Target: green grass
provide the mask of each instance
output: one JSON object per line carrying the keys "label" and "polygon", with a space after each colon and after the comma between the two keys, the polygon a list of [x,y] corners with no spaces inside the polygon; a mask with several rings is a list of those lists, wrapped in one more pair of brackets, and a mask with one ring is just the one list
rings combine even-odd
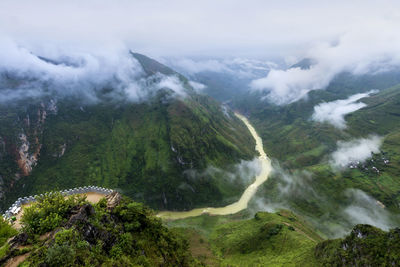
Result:
{"label": "green grass", "polygon": [[17,233],[17,231],[6,221],[2,218],[0,218],[0,247],[4,245],[8,238],[9,238]]}
{"label": "green grass", "polygon": [[[260,96],[254,95],[243,98],[234,102],[236,107],[250,114],[250,120],[262,138],[265,150],[270,157],[278,160],[281,167],[288,173],[292,175],[292,179],[297,179],[296,187],[288,194],[282,194],[280,186],[284,180],[277,174],[272,175],[257,192],[257,198],[289,208],[307,217],[322,234],[330,237],[340,235],[337,229],[344,228],[349,231],[353,225],[347,225],[340,211],[350,203],[345,194],[346,190],[350,188],[359,188],[384,204],[387,210],[393,212],[392,218],[396,224],[400,224],[399,218],[395,216],[400,212],[398,204],[400,195],[400,85],[392,86],[398,83],[398,77],[389,75],[368,76],[360,78],[341,75],[325,90],[311,91],[307,100],[301,100],[285,106],[276,106],[259,100]],[[329,156],[337,147],[337,141],[341,140],[346,141],[357,138],[366,137],[371,134],[376,134],[385,137],[381,150],[390,161],[388,165],[375,161],[374,165],[380,170],[380,174],[356,170],[334,171],[329,164]],[[327,102],[346,98],[350,95],[376,88],[382,89],[379,93],[362,100],[368,106],[345,116],[348,128],[342,131],[326,123],[317,123],[311,120],[314,106],[324,101]],[[379,159],[384,155],[378,154],[375,159]],[[303,171],[308,171],[310,178],[306,175]]]}
{"label": "green grass", "polygon": [[6,256],[9,250],[9,245],[7,244],[5,244],[1,246],[0,249],[0,259]]}
{"label": "green grass", "polygon": [[211,242],[214,249],[223,259],[223,265],[232,266],[316,266],[312,256],[314,247],[320,239],[314,240],[313,237],[302,231],[305,227],[297,221],[294,215],[289,215],[283,216],[279,214],[257,213],[254,219],[244,221],[227,223],[216,228],[211,237]]}
{"label": "green grass", "polygon": [[210,216],[206,215],[174,221],[167,222],[169,227],[179,227],[184,231],[183,229],[191,229],[189,233],[197,237],[192,240],[204,239],[203,243],[192,241],[196,251],[204,251],[204,246],[210,246],[214,256],[217,258],[218,264],[213,266],[316,266],[313,255],[314,248],[317,243],[323,240],[312,228],[307,222],[303,219],[288,211],[283,210],[277,213],[270,213],[260,212],[255,215],[253,219],[248,219],[249,215],[248,212],[244,211],[238,214],[225,216]]}

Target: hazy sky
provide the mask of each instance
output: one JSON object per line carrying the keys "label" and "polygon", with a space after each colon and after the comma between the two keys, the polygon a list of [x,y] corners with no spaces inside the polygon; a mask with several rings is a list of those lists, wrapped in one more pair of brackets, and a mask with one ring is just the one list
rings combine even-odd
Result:
{"label": "hazy sky", "polygon": [[134,50],[155,56],[230,56],[274,57],[279,56],[290,57],[305,52],[319,42],[336,43],[342,35],[355,29],[360,30],[387,24],[394,25],[398,29],[400,18],[399,13],[400,5],[398,1],[324,1],[259,1],[255,0],[237,1],[213,0],[191,1],[175,0],[163,1],[159,0],[151,1],[106,1],[102,0],[84,1],[33,1],[1,0],[0,5],[0,32],[20,42],[36,43],[45,42],[63,42],[86,43],[109,42],[114,43],[120,41],[126,43]]}
{"label": "hazy sky", "polygon": [[[266,92],[269,99],[278,104],[290,103],[306,96],[309,91],[325,88],[337,73],[345,71],[356,74],[386,70],[400,65],[400,1],[333,1],[311,0],[307,1],[215,0],[190,1],[178,0],[161,1],[129,0],[114,1],[96,0],[84,1],[0,0],[0,71],[16,71],[36,77],[41,77],[43,72],[52,79],[58,79],[60,75],[74,78],[75,72],[87,74],[94,78],[109,70],[106,76],[113,77],[117,68],[117,75],[125,77],[132,63],[125,58],[129,49],[158,59],[235,58],[239,57],[270,61],[285,61],[288,66],[305,57],[313,58],[317,64],[308,70],[277,68],[271,70],[266,77],[254,80],[249,84],[253,89]],[[55,67],[41,62],[29,53],[55,59],[72,61],[78,67],[71,71],[69,67]],[[201,68],[208,67],[211,61],[201,61]],[[192,67],[196,69],[196,61],[192,61]]]}

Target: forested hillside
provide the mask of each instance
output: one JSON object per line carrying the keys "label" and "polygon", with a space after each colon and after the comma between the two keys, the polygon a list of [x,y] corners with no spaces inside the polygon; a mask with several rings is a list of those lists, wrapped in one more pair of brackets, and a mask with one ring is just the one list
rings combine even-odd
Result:
{"label": "forested hillside", "polygon": [[[388,88],[384,86],[396,83],[395,74],[385,74],[381,76],[349,77],[344,74],[332,82],[326,90],[311,91],[306,99],[282,106],[273,105],[267,101],[257,101],[254,95],[236,103],[243,111],[248,113],[251,121],[262,136],[266,152],[275,160],[275,172],[258,194],[265,202],[290,207],[300,213],[317,219],[314,224],[330,236],[336,236],[335,224],[347,225],[347,230],[351,228],[351,223],[347,224],[343,210],[356,201],[359,205],[368,205],[361,202],[372,204],[374,210],[376,204],[378,215],[372,220],[379,224],[379,221],[386,221],[386,211],[394,212],[389,220],[393,226],[400,220],[395,214],[399,211],[400,189],[400,164],[400,141],[399,137],[400,123],[400,88],[398,84]],[[359,100],[366,106],[344,116],[346,127],[341,129],[328,122],[316,122],[312,117],[316,106],[325,103],[329,103],[376,88],[380,86],[377,91]],[[359,166],[357,162],[339,168],[333,167],[333,154],[341,144],[353,144],[359,140],[377,135],[382,141],[380,149]],[[380,203],[367,198],[363,200],[364,194],[352,189],[360,189]],[[331,222],[325,224],[326,220]]]}
{"label": "forested hillside", "polygon": [[238,197],[244,186],[239,180],[234,183],[221,176],[221,172],[208,174],[205,170],[209,167],[226,169],[243,160],[251,160],[254,155],[254,142],[245,125],[230,112],[223,111],[219,104],[210,98],[195,93],[185,78],[167,67],[142,55],[132,54],[141,62],[149,83],[160,74],[178,77],[185,91],[185,96],[175,96],[166,86],[141,103],[119,102],[112,99],[90,104],[77,99],[54,99],[48,98],[36,99],[32,102],[22,101],[11,104],[1,104],[0,149],[0,174],[2,178],[3,208],[17,197],[57,189],[86,185],[99,185],[121,189],[125,194],[159,209],[179,209],[195,207],[201,205],[224,204]]}

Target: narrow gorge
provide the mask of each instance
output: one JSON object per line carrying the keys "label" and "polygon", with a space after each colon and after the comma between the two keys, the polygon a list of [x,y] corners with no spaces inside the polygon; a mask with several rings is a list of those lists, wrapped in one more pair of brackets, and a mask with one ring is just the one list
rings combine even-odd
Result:
{"label": "narrow gorge", "polygon": [[247,208],[249,202],[256,192],[259,186],[263,184],[267,180],[272,169],[270,160],[267,156],[263,148],[262,140],[254,128],[247,119],[247,118],[242,115],[238,113],[234,113],[247,127],[256,142],[255,150],[259,153],[258,159],[261,165],[261,169],[260,173],[256,176],[255,181],[247,187],[243,193],[238,201],[224,207],[215,207],[199,208],[188,211],[163,211],[157,214],[158,217],[169,220],[183,219],[185,218],[198,216],[203,214],[216,215],[224,215],[233,214],[238,212]]}

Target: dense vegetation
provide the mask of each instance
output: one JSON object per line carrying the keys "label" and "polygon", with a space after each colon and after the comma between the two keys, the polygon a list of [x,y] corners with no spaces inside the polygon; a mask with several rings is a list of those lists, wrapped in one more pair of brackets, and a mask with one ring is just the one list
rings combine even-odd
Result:
{"label": "dense vegetation", "polygon": [[275,213],[259,212],[255,214],[253,219],[247,219],[249,215],[246,211],[234,215],[222,216],[209,216],[205,215],[193,218],[189,218],[168,223],[170,227],[176,227],[185,228],[184,232],[190,243],[190,249],[193,256],[203,261],[211,266],[295,266],[318,266],[314,259],[313,253],[315,245],[323,239],[301,218],[290,212],[282,209],[279,213]]}
{"label": "dense vegetation", "polygon": [[[158,209],[186,209],[204,205],[222,205],[230,202],[239,197],[245,185],[239,181],[232,182],[221,174],[210,173],[204,170],[212,166],[227,170],[243,159],[251,160],[254,156],[254,140],[243,123],[230,112],[225,114],[219,104],[211,98],[194,93],[186,79],[154,60],[134,54],[140,59],[145,71],[150,75],[158,71],[170,75],[178,75],[187,90],[187,98],[172,97],[169,90],[161,90],[144,103],[116,103],[110,100],[90,105],[74,99],[58,99],[56,111],[47,111],[46,121],[38,127],[38,109],[43,109],[41,100],[46,108],[49,99],[38,100],[27,107],[25,103],[18,103],[14,105],[0,106],[0,136],[4,141],[4,145],[0,142],[0,186],[7,187],[9,192],[6,200],[1,202],[4,209],[19,196],[86,185],[99,185],[112,188],[119,188],[127,195]],[[16,182],[15,175],[18,171],[16,150],[21,143],[18,137],[21,132],[25,132],[30,143],[29,153],[33,153],[40,142],[41,147],[39,160],[29,177],[22,177]]]}
{"label": "dense vegetation", "polygon": [[6,254],[9,248],[9,245],[5,243],[9,238],[17,234],[17,231],[10,225],[8,221],[5,221],[1,216],[0,221],[0,258],[4,257]]}
{"label": "dense vegetation", "polygon": [[318,266],[312,259],[313,248],[315,244],[322,239],[313,232],[309,226],[303,222],[299,221],[297,217],[293,214],[282,210],[280,213],[274,214],[260,212],[255,215],[254,219],[230,223],[218,226],[211,235],[210,241],[218,255],[223,257],[223,264],[229,266],[255,266],[259,265],[278,266],[286,266],[290,265],[305,266]]}
{"label": "dense vegetation", "polygon": [[141,204],[114,193],[112,197],[104,198],[96,204],[88,203],[84,197],[73,196],[65,199],[61,194],[46,195],[29,207],[24,208],[24,214],[22,218],[22,228],[18,233],[5,221],[0,222],[0,265],[12,260],[19,260],[21,266],[350,266],[397,266],[399,262],[400,244],[400,232],[398,228],[386,232],[368,225],[357,225],[350,234],[341,239],[323,241],[319,234],[301,217],[289,211],[281,210],[277,213],[257,212],[252,219],[247,219],[250,213],[246,210],[238,214],[225,216],[210,216],[206,215],[174,221],[167,222],[168,228],[154,215],[153,211]]}
{"label": "dense vegetation", "polygon": [[[27,256],[22,266],[138,266],[190,266],[196,264],[188,251],[188,243],[177,234],[163,226],[161,221],[153,215],[152,211],[141,204],[132,201],[124,197],[115,207],[111,208],[105,198],[93,206],[83,198],[73,197],[65,199],[60,195],[56,194],[41,198],[38,202],[25,209],[22,221],[23,225],[21,233],[8,243],[2,247],[3,253],[0,260],[2,264],[10,258],[23,254]],[[9,229],[9,226],[2,224],[0,229],[2,233]]]}
{"label": "dense vegetation", "polygon": [[[0,221],[0,263],[20,255],[28,255],[22,266],[62,266],[87,265],[121,266],[150,265],[183,266],[204,264],[212,266],[298,266],[399,265],[399,229],[388,232],[366,225],[357,225],[346,238],[321,242],[323,237],[341,237],[355,225],[342,210],[360,201],[374,210],[374,223],[391,221],[398,225],[400,218],[390,212],[399,213],[400,189],[400,89],[398,77],[390,73],[358,78],[343,73],[325,90],[310,92],[307,99],[284,106],[278,106],[258,101],[262,97],[256,94],[237,99],[231,104],[247,114],[262,138],[267,152],[274,160],[275,171],[257,194],[250,207],[260,209],[259,203],[271,203],[279,207],[288,207],[304,217],[282,210],[275,214],[260,212],[247,221],[251,209],[232,216],[201,216],[168,223],[171,228],[166,228],[153,212],[139,203],[124,199],[113,209],[108,208],[105,199],[94,206],[79,197],[64,199],[61,195],[45,196],[31,207],[25,209],[22,232],[11,242],[5,241],[17,232],[5,222]],[[160,209],[185,209],[206,205],[214,206],[227,204],[237,200],[245,185],[240,179],[232,181],[220,172],[209,172],[207,167],[214,166],[227,170],[242,159],[252,159],[254,142],[246,128],[231,112],[225,113],[218,103],[207,97],[196,94],[190,86],[186,78],[153,60],[138,54],[132,54],[140,61],[148,76],[159,72],[180,77],[188,95],[185,99],[172,97],[168,89],[158,91],[145,103],[117,103],[110,101],[90,105],[71,99],[58,100],[56,112],[47,109],[50,98],[0,107],[0,186],[9,189],[6,201],[1,202],[3,209],[18,196],[84,185],[100,185],[118,189],[134,199]],[[328,157],[337,147],[337,141],[363,137],[373,133],[384,136],[382,151],[366,163],[369,170],[356,168],[336,171],[329,166]],[[346,98],[350,95],[376,88],[383,89],[378,93],[362,100],[368,106],[347,116],[348,128],[339,130],[328,124],[316,123],[310,119],[314,106],[322,102]],[[16,162],[21,130],[26,135],[30,145],[29,152],[33,153],[41,146],[40,159],[29,177],[22,177]],[[366,199],[357,200],[349,197],[349,189],[358,188],[375,198],[371,203]],[[390,164],[382,163],[382,157],[389,158]],[[378,167],[380,174],[370,170],[372,166]],[[214,86],[221,86],[221,81],[215,81]],[[43,111],[48,111],[44,124]]]}
{"label": "dense vegetation", "polygon": [[205,262],[211,266],[398,266],[400,249],[399,243],[400,233],[398,228],[386,232],[369,225],[356,225],[351,233],[340,239],[328,240],[323,240],[309,223],[303,218],[285,210],[274,213],[259,212],[251,219],[245,219],[249,215],[245,213],[227,216],[209,216],[205,215],[194,218],[190,218],[168,223],[172,227],[185,227],[184,232],[189,241],[191,251],[193,256]]}
{"label": "dense vegetation", "polygon": [[315,255],[323,266],[398,266],[400,263],[400,229],[398,228],[385,232],[377,228],[367,225],[356,225],[351,233],[343,239],[331,240],[324,241],[317,246],[315,250]]}
{"label": "dense vegetation", "polygon": [[[270,157],[279,160],[274,163],[276,171],[258,192],[258,196],[265,199],[265,203],[275,203],[285,207],[289,207],[297,212],[314,219],[315,225],[327,235],[331,237],[340,235],[337,228],[344,226],[346,230],[350,230],[353,224],[344,223],[342,210],[353,201],[346,196],[349,188],[358,188],[382,203],[388,211],[399,213],[400,189],[400,134],[400,85],[386,87],[399,83],[396,72],[377,75],[367,75],[360,78],[345,74],[340,75],[329,85],[327,89],[310,92],[307,99],[283,106],[277,106],[264,101],[259,101],[260,96],[254,95],[236,101],[235,106],[249,115],[251,121],[263,139],[265,150]],[[330,153],[336,150],[338,140],[347,141],[356,138],[366,137],[371,134],[377,134],[384,138],[380,153],[375,155],[365,163],[369,170],[357,168],[338,171],[331,168],[329,161]],[[347,128],[342,131],[329,124],[317,122],[310,120],[316,104],[347,98],[350,95],[378,88],[380,92],[361,100],[368,106],[346,116]],[[290,175],[293,183],[288,184],[283,175]],[[282,188],[291,189],[290,193],[282,194]],[[372,166],[379,168],[379,174],[371,170]],[[383,164],[383,157],[389,159],[389,164]],[[394,217],[395,225],[399,223],[398,218]]]}

